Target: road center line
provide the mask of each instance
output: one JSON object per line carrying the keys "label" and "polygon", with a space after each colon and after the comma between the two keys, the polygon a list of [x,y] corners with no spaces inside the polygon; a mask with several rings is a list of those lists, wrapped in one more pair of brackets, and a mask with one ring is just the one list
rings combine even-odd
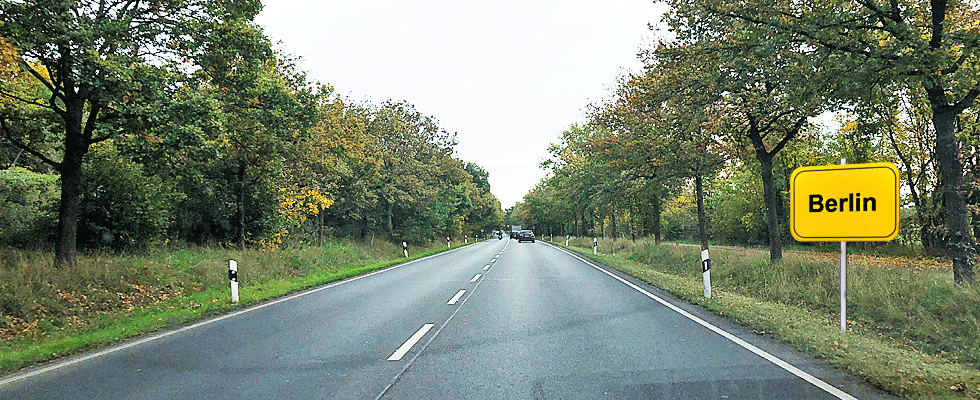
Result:
{"label": "road center line", "polygon": [[401,359],[423,336],[435,325],[431,323],[425,324],[400,347],[386,360],[391,361],[397,361]]}
{"label": "road center line", "polygon": [[645,290],[621,277],[570,251],[551,244],[552,247],[569,255],[625,284],[633,289],[654,300],[687,318],[755,354],[832,395],[843,400],[857,400],[855,397],[817,378],[779,358],[704,320]]}
{"label": "road center line", "polygon": [[476,274],[471,280],[470,283],[475,282],[483,275],[481,274]]}
{"label": "road center line", "polygon": [[440,326],[428,340],[405,364],[401,371],[393,377],[391,381],[378,395],[374,400],[380,400],[400,379],[403,375],[412,365],[416,359],[420,356],[457,314],[462,308],[466,301],[472,296],[475,291],[482,283],[482,281],[476,283],[469,296],[464,297],[460,306],[456,308],[446,321]]}
{"label": "road center line", "polygon": [[466,291],[467,290],[459,290],[455,296],[446,304],[449,305],[454,305],[463,295]]}

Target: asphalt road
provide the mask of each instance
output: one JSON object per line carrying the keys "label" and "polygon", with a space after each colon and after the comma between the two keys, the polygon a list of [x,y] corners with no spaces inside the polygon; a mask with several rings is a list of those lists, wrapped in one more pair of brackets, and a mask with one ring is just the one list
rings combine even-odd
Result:
{"label": "asphalt road", "polygon": [[633,280],[608,271],[547,243],[520,243],[510,240],[490,240],[262,305],[227,316],[44,367],[0,378],[0,399],[245,399],[302,398],[371,399],[473,398],[514,399],[813,399],[888,398],[860,381]]}

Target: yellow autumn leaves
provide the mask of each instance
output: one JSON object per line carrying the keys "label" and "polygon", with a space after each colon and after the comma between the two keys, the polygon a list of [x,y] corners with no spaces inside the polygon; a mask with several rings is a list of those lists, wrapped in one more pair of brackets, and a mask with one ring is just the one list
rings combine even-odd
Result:
{"label": "yellow autumn leaves", "polygon": [[315,216],[333,204],[334,200],[330,198],[322,191],[318,189],[305,187],[301,188],[294,185],[289,187],[284,187],[279,189],[278,204],[277,209],[281,217],[286,220],[289,225],[295,224],[298,228],[309,216]]}

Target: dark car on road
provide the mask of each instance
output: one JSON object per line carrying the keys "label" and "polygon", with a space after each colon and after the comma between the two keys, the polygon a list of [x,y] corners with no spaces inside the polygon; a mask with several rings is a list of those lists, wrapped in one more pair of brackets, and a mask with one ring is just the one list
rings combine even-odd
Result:
{"label": "dark car on road", "polygon": [[530,241],[530,242],[534,243],[535,240],[533,231],[529,230],[521,230],[517,236],[518,242]]}

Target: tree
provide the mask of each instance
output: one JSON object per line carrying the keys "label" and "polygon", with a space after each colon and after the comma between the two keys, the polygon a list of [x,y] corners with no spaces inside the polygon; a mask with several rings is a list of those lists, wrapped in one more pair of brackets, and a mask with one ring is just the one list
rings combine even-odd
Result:
{"label": "tree", "polygon": [[662,57],[675,60],[674,63],[695,63],[700,75],[714,84],[715,92],[720,95],[722,107],[717,110],[731,118],[729,125],[733,127],[733,142],[748,141],[761,168],[766,217],[768,225],[771,263],[781,259],[781,237],[779,225],[780,194],[774,182],[773,169],[775,156],[802,131],[810,117],[815,117],[828,108],[831,94],[845,87],[839,80],[843,75],[833,55],[815,53],[807,44],[785,39],[762,29],[754,31],[743,29],[747,23],[718,16],[688,2],[674,1],[673,10],[667,19],[677,36],[675,45],[658,50]]}
{"label": "tree", "polygon": [[465,220],[466,226],[463,231],[475,236],[481,230],[485,235],[494,230],[500,225],[503,217],[500,202],[490,191],[489,173],[475,163],[467,162],[464,169],[472,178],[472,182],[466,185],[466,195],[471,206]]}
{"label": "tree", "polygon": [[877,78],[864,85],[870,85],[877,81],[906,83],[922,90],[932,112],[932,123],[936,136],[933,151],[938,167],[946,215],[947,247],[953,262],[954,279],[958,282],[972,282],[975,278],[973,258],[976,252],[973,242],[963,188],[963,165],[959,158],[959,146],[956,135],[958,121],[961,115],[973,106],[980,92],[980,64],[976,60],[980,47],[980,6],[974,2],[942,0],[894,0],[889,2],[865,1],[854,2],[839,0],[816,2],[725,2],[714,0],[701,0],[695,6],[714,15],[733,20],[745,21],[754,32],[775,32],[781,37],[828,53],[852,56],[847,67]]}
{"label": "tree", "polygon": [[604,113],[598,116],[603,123],[625,132],[633,138],[630,147],[644,150],[631,152],[634,156],[623,158],[633,163],[628,173],[636,175],[638,170],[654,171],[645,178],[663,182],[694,179],[699,226],[699,236],[703,251],[708,248],[707,220],[704,202],[704,178],[716,175],[723,162],[718,143],[723,134],[723,118],[719,116],[724,109],[720,104],[721,96],[710,68],[675,57],[662,46],[658,51],[647,53],[644,58],[648,66],[643,75],[634,75],[622,82],[616,93],[617,98],[608,105]]}
{"label": "tree", "polygon": [[243,0],[223,3],[221,8],[210,0],[171,0],[144,2],[119,0],[111,1],[32,0],[23,2],[3,2],[0,6],[0,33],[18,50],[17,63],[21,72],[32,77],[46,89],[44,93],[24,98],[6,85],[0,86],[0,95],[55,115],[61,126],[61,160],[50,157],[22,139],[27,136],[24,124],[11,124],[8,115],[0,116],[0,127],[8,141],[55,168],[61,177],[61,196],[58,229],[59,240],[55,257],[56,266],[74,266],[77,255],[76,244],[82,187],[81,166],[91,145],[104,141],[124,131],[126,123],[146,115],[143,106],[173,87],[167,79],[179,70],[177,63],[197,51],[197,43],[207,40],[211,22],[224,20],[227,12],[256,12],[261,6],[258,1]]}
{"label": "tree", "polygon": [[[218,117],[222,128],[218,135],[227,145],[222,149],[227,155],[225,167],[232,170],[236,195],[236,241],[240,247],[245,247],[248,233],[250,209],[256,193],[266,192],[272,198],[282,197],[280,189],[270,178],[281,174],[282,164],[288,143],[309,132],[315,122],[320,96],[327,96],[330,92],[309,86],[304,73],[298,71],[289,59],[273,51],[271,42],[251,20],[256,16],[251,13],[233,13],[214,27],[211,40],[203,49],[198,61],[201,65],[202,89],[217,100],[221,107]],[[262,225],[267,230],[278,230],[274,223],[264,223],[252,217],[253,225]],[[319,199],[323,194],[315,190],[309,198]],[[298,189],[290,187],[289,181],[285,190]],[[319,201],[321,207],[327,202]]]}

